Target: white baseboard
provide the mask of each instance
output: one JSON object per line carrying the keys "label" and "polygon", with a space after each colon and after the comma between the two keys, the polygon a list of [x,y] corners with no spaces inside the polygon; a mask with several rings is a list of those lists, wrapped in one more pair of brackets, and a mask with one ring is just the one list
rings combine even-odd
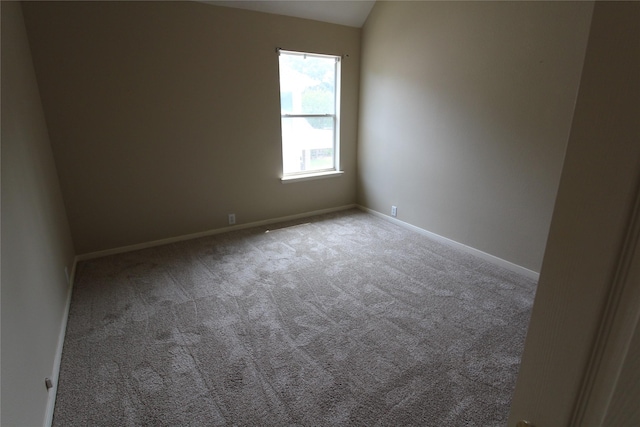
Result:
{"label": "white baseboard", "polygon": [[65,307],[63,313],[63,317],[61,321],[59,334],[52,372],[52,378],[49,379],[52,381],[53,386],[48,392],[48,398],[44,424],[45,427],[50,427],[52,424],[57,393],[59,376],[64,342],[66,334],[66,330],[70,307],[77,262],[77,256],[74,260],[69,277]]}
{"label": "white baseboard", "polygon": [[231,231],[244,229],[297,219],[339,211],[356,208],[356,203],[342,206],[297,214],[243,224],[226,227],[178,236],[137,244],[99,251],[78,255],[75,260],[80,261],[93,259],[111,255],[123,253],[178,242],[203,237],[219,234]]}
{"label": "white baseboard", "polygon": [[69,276],[69,283],[72,287],[75,280],[76,270],[76,269],[78,261],[78,257],[76,256],[75,255],[73,262],[70,275]]}
{"label": "white baseboard", "polygon": [[478,257],[493,264],[514,272],[531,279],[539,281],[539,273],[479,250],[447,238],[413,225],[373,210],[357,204],[357,208],[366,212],[413,231],[417,232],[441,243]]}
{"label": "white baseboard", "polygon": [[167,244],[244,229],[297,219],[355,208],[359,209],[403,227],[422,234],[442,243],[478,257],[501,267],[537,281],[539,277],[539,273],[513,263],[490,254],[455,241],[389,216],[357,204],[351,204],[342,206],[264,220],[215,229],[147,242],[78,255],[74,263],[71,276],[72,282],[75,275],[75,268],[78,261],[88,260]]}

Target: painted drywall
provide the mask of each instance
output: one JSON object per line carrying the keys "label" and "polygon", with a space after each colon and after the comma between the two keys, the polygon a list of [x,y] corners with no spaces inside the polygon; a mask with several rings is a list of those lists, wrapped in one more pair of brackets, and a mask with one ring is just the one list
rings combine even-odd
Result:
{"label": "painted drywall", "polygon": [[[81,254],[225,227],[228,213],[235,213],[238,224],[247,223],[355,203],[355,182],[360,29],[332,24],[192,2],[26,2],[23,9],[49,131],[76,250]],[[344,174],[337,178],[281,184],[280,110],[276,48],[347,55],[342,64],[342,91],[341,164]]]}
{"label": "painted drywall", "polygon": [[537,272],[541,265],[577,93],[593,5],[587,2],[377,2],[363,28],[362,43],[357,195],[358,204],[389,215],[392,205],[397,206],[400,220]]}
{"label": "painted drywall", "polygon": [[1,2],[1,18],[1,218],[1,395],[0,424],[4,426],[36,426],[44,424],[49,396],[45,386],[45,377],[53,378],[59,338],[64,318],[69,288],[64,269],[71,273],[74,252],[49,141],[21,9],[20,2]]}
{"label": "painted drywall", "polygon": [[[517,420],[526,419],[539,426],[570,425],[573,412],[613,281],[637,192],[640,188],[640,49],[640,2],[596,2],[578,97],[556,203],[512,407],[509,424],[514,426]],[[591,419],[574,425],[602,425]]]}

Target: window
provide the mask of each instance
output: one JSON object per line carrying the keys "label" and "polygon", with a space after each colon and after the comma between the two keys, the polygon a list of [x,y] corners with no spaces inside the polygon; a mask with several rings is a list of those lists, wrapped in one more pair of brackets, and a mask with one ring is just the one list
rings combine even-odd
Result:
{"label": "window", "polygon": [[279,50],[280,92],[282,136],[283,179],[326,174],[339,171],[339,110],[340,88],[340,56],[335,56]]}

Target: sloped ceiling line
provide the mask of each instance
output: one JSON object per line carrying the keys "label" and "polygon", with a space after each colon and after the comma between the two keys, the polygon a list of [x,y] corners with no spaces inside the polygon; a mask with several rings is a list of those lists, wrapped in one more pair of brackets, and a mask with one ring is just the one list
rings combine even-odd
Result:
{"label": "sloped ceiling line", "polygon": [[302,18],[360,28],[363,26],[376,0],[349,0],[345,1],[317,0],[277,1],[266,0],[260,1],[228,0],[226,1],[201,1],[204,3],[221,6],[245,9],[268,13]]}

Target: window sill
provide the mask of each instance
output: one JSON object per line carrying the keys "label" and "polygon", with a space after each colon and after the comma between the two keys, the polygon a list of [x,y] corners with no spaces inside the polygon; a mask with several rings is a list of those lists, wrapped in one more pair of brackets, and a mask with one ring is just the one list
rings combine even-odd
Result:
{"label": "window sill", "polygon": [[294,175],[286,176],[281,178],[281,183],[285,184],[310,180],[339,177],[344,174],[344,171],[331,171],[327,172],[323,172],[306,174]]}

